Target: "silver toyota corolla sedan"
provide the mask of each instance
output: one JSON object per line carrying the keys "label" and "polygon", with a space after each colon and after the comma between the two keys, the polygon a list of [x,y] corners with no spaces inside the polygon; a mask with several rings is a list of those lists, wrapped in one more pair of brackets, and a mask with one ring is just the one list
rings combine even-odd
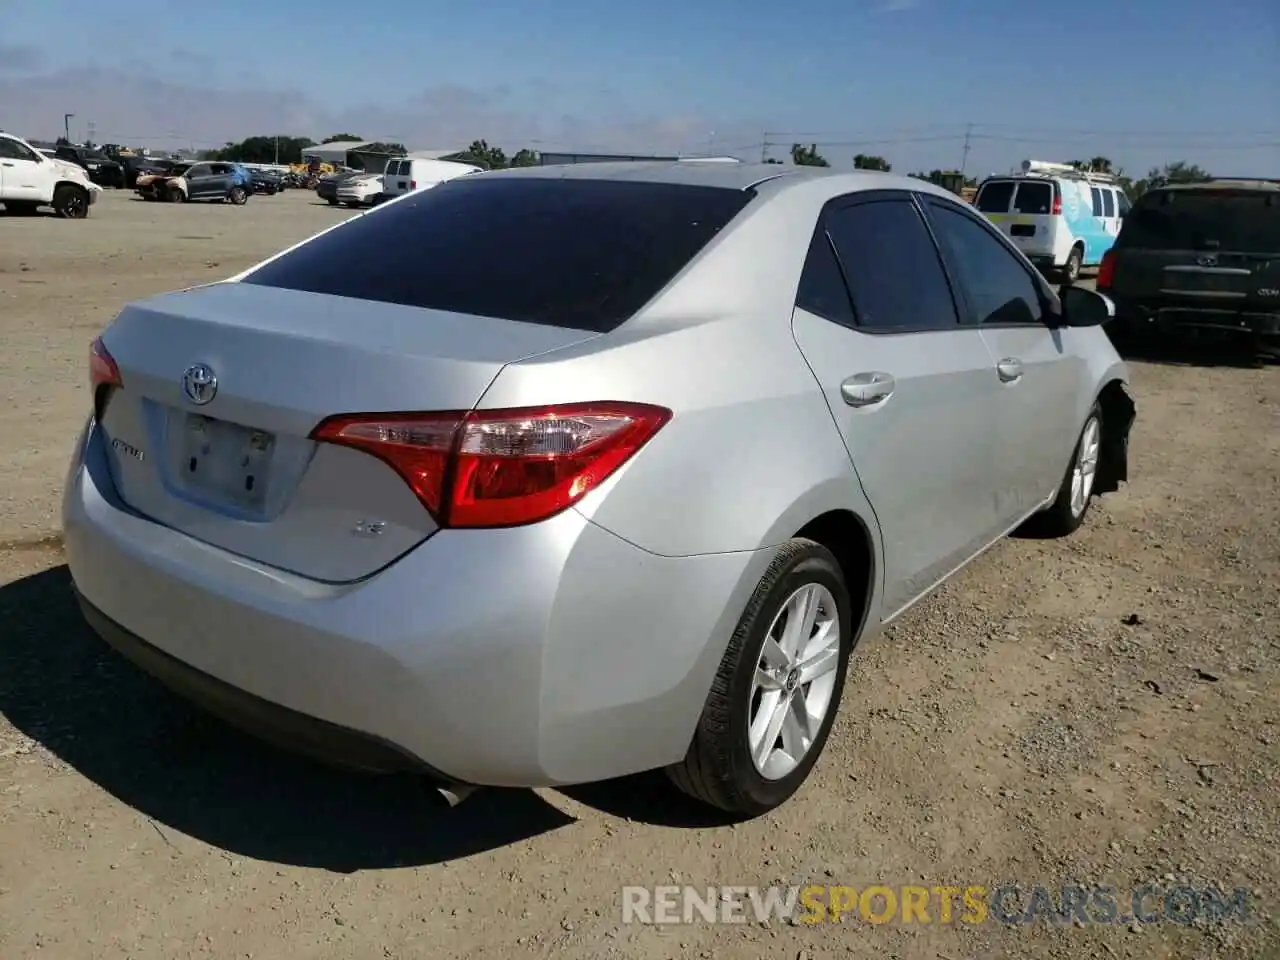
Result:
{"label": "silver toyota corolla sedan", "polygon": [[233,722],[326,760],[369,770],[420,770],[444,785],[558,786],[664,767],[687,794],[739,815],[757,815],[785,801],[808,776],[831,730],[852,650],[1013,529],[1065,536],[1082,524],[1091,499],[1127,480],[1127,439],[1134,415],[1125,368],[1104,333],[1110,302],[1080,287],[1057,294],[990,223],[952,195],[921,181],[879,173],[679,162],[532,168],[465,178],[389,203],[301,243],[232,279],[129,304],[93,345],[90,358],[93,408],[70,465],[63,508],[67,557],[86,619],[107,642],[181,693]]}

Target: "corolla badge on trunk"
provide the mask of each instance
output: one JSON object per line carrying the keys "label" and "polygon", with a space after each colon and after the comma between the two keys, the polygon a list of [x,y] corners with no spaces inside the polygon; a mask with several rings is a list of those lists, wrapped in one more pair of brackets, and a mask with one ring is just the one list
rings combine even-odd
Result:
{"label": "corolla badge on trunk", "polygon": [[182,379],[183,392],[191,402],[197,405],[203,405],[209,403],[216,395],[218,384],[217,376],[212,368],[206,364],[198,363],[187,368]]}

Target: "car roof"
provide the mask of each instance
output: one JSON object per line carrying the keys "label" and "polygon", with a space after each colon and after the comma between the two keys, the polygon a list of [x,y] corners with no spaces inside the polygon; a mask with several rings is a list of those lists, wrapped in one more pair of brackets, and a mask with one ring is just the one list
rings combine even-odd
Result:
{"label": "car roof", "polygon": [[714,187],[738,190],[755,189],[762,193],[774,193],[805,185],[832,196],[866,190],[891,189],[930,193],[957,200],[953,193],[924,180],[879,171],[851,170],[777,164],[677,161],[623,161],[510,168],[486,172],[485,177],[632,181]]}
{"label": "car roof", "polygon": [[1147,192],[1157,192],[1224,189],[1235,191],[1246,190],[1256,190],[1266,192],[1280,191],[1280,180],[1273,180],[1257,178],[1216,178],[1212,180],[1187,183],[1169,183],[1150,187]]}

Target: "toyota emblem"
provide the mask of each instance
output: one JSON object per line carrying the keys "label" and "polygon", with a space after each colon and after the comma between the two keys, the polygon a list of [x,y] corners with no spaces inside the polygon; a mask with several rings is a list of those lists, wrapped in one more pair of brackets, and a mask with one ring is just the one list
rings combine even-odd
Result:
{"label": "toyota emblem", "polygon": [[188,367],[182,378],[183,391],[187,398],[196,405],[203,405],[209,403],[216,395],[218,383],[217,376],[211,367],[206,364],[200,363]]}

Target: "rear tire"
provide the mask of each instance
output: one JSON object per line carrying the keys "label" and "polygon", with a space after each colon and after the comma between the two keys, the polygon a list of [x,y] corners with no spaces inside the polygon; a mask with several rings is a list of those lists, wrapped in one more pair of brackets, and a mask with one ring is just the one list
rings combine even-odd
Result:
{"label": "rear tire", "polygon": [[[676,788],[703,803],[738,816],[756,817],[781,805],[801,787],[822,752],[837,712],[853,641],[852,602],[837,561],[830,551],[814,541],[795,538],[782,545],[756,588],[727,646],[684,761],[666,769]],[[802,625],[812,623],[807,636]]]}
{"label": "rear tire", "polygon": [[336,198],[327,198],[328,204],[332,206],[337,206],[340,204]]}
{"label": "rear tire", "polygon": [[1072,285],[1079,279],[1083,260],[1083,253],[1079,247],[1072,247],[1067,259],[1060,272],[1063,284]]}
{"label": "rear tire", "polygon": [[1103,425],[1101,407],[1095,403],[1087,416],[1072,454],[1072,458],[1053,504],[1046,510],[1029,518],[1023,526],[1024,531],[1033,536],[1048,538],[1065,537],[1075,532],[1083,523],[1092,500],[1102,447]]}
{"label": "rear tire", "polygon": [[52,199],[52,206],[59,217],[67,219],[83,219],[88,216],[89,208],[89,192],[82,187],[71,184],[62,184],[55,189]]}

